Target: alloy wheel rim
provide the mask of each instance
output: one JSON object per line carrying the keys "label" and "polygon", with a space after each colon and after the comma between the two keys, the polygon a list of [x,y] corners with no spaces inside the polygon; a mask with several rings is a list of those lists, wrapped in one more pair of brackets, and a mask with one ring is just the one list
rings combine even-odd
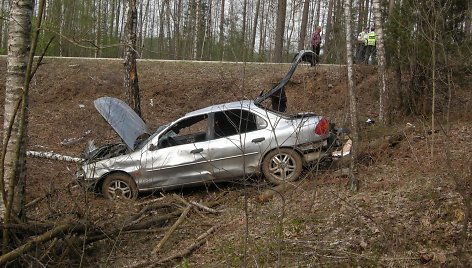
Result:
{"label": "alloy wheel rim", "polygon": [[269,170],[272,176],[277,179],[283,181],[289,179],[293,174],[295,172],[296,166],[294,159],[288,154],[280,153],[281,154],[276,154],[271,160]]}
{"label": "alloy wheel rim", "polygon": [[113,199],[120,198],[124,198],[129,199],[132,197],[132,193],[130,188],[128,184],[125,182],[117,180],[111,182],[108,188],[108,191],[110,195]]}

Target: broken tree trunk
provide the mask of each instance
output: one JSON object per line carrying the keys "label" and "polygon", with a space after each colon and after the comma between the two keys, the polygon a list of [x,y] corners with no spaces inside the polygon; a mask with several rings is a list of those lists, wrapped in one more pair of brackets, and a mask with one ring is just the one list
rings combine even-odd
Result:
{"label": "broken tree trunk", "polygon": [[74,162],[78,163],[84,161],[84,159],[80,158],[73,157],[59,154],[52,152],[45,152],[31,151],[27,151],[27,156],[31,156],[41,158],[45,158],[53,160],[58,160],[70,162]]}

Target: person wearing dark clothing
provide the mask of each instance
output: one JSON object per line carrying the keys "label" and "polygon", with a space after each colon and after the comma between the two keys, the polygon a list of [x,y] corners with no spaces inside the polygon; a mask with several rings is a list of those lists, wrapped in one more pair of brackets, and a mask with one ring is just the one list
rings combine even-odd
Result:
{"label": "person wearing dark clothing", "polygon": [[357,41],[357,46],[356,61],[357,63],[361,63],[364,62],[365,53],[368,36],[369,29],[366,27],[363,31],[358,34]]}
{"label": "person wearing dark clothing", "polygon": [[316,56],[315,57],[315,62],[312,63],[312,66],[318,61],[320,52],[321,40],[321,26],[317,26],[315,29],[315,30],[312,35],[311,39],[312,49],[314,53],[315,51]]}
{"label": "person wearing dark clothing", "polygon": [[273,110],[281,112],[285,112],[287,107],[287,99],[284,88],[282,88],[279,92],[275,93],[271,96],[271,100],[272,108]]}

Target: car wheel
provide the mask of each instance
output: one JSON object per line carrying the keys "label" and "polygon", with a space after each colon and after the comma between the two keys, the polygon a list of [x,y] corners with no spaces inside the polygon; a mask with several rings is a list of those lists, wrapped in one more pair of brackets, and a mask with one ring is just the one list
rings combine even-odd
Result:
{"label": "car wheel", "polygon": [[108,199],[114,200],[117,199],[125,199],[136,200],[138,192],[136,184],[134,180],[129,176],[125,174],[112,174],[107,176],[104,181],[102,187],[102,194]]}
{"label": "car wheel", "polygon": [[301,156],[294,150],[289,148],[279,148],[281,149],[276,149],[267,154],[263,161],[262,166],[262,171],[265,177],[271,182],[275,184],[280,184],[285,181],[285,182],[289,182],[294,181],[299,177],[302,171],[303,165]]}

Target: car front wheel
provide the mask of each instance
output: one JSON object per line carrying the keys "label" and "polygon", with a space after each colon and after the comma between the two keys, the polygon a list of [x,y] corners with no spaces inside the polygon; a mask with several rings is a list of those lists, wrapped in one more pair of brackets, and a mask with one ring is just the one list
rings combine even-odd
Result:
{"label": "car front wheel", "polygon": [[102,194],[108,199],[114,200],[117,199],[125,199],[136,200],[138,192],[136,184],[134,180],[129,176],[125,174],[112,174],[107,176],[104,181],[102,187]]}
{"label": "car front wheel", "polygon": [[284,182],[288,182],[295,181],[301,174],[303,166],[302,159],[300,155],[294,150],[289,148],[279,148],[281,149],[276,149],[267,154],[263,161],[262,166],[262,171],[265,177],[271,182],[275,184],[280,184]]}

